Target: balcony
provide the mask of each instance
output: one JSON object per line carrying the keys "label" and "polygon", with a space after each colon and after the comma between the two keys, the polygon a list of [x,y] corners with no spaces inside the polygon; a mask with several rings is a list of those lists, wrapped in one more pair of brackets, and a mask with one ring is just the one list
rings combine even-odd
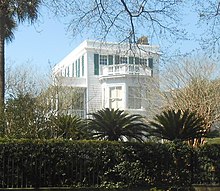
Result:
{"label": "balcony", "polygon": [[119,65],[115,65],[103,66],[101,68],[101,76],[105,76],[120,75],[130,74],[130,75],[134,74],[135,75],[142,75],[151,76],[152,74],[152,69],[149,67],[144,66],[140,65],[128,64],[117,64]]}

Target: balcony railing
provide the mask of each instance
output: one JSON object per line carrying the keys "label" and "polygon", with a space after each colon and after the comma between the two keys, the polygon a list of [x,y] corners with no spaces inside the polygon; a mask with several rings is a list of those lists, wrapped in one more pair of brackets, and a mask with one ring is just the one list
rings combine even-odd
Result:
{"label": "balcony railing", "polygon": [[101,75],[104,76],[118,75],[125,74],[135,74],[151,76],[152,72],[152,69],[149,67],[144,66],[140,65],[128,64],[120,64],[116,65],[102,66],[101,71]]}

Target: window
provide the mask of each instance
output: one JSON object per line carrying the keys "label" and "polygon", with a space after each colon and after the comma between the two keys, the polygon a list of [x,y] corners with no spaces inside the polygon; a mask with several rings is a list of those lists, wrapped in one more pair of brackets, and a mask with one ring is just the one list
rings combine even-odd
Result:
{"label": "window", "polygon": [[148,58],[148,65],[152,70],[153,68],[153,58]]}
{"label": "window", "polygon": [[67,70],[67,77],[70,77],[70,69],[68,65]]}
{"label": "window", "polygon": [[78,63],[77,72],[77,77],[80,77],[80,59],[78,59]]}
{"label": "window", "polygon": [[129,64],[134,64],[134,57],[129,57]]}
{"label": "window", "polygon": [[100,55],[100,65],[107,65],[107,55]]}
{"label": "window", "polygon": [[138,65],[139,65],[140,61],[141,60],[137,57],[135,57],[135,64]]}
{"label": "window", "polygon": [[82,76],[84,76],[84,54],[82,57]]}
{"label": "window", "polygon": [[108,55],[108,65],[113,65],[113,55]]}
{"label": "window", "polygon": [[72,100],[71,109],[79,110],[83,110],[84,108],[84,91],[83,91],[79,89],[80,90],[76,90],[71,93],[73,94],[70,94],[70,96]]}
{"label": "window", "polygon": [[99,75],[99,54],[94,54],[94,75]]}
{"label": "window", "polygon": [[119,64],[119,55],[115,55],[115,64]]}
{"label": "window", "polygon": [[67,77],[67,68],[65,68],[64,71],[64,77]]}
{"label": "window", "polygon": [[75,62],[75,77],[77,77],[78,66],[77,59]]}
{"label": "window", "polygon": [[116,109],[120,108],[118,109],[122,108],[122,87],[120,86],[116,86],[118,87],[110,87],[109,92],[110,93],[109,98],[109,107],[112,108]]}
{"label": "window", "polygon": [[76,76],[75,75],[74,71],[75,63],[73,61],[72,66],[72,77]]}
{"label": "window", "polygon": [[143,58],[140,58],[140,65],[145,66],[149,65],[148,64],[148,60]]}
{"label": "window", "polygon": [[128,63],[127,57],[120,57],[120,63],[123,64],[127,64],[127,61]]}
{"label": "window", "polygon": [[128,108],[131,109],[141,109],[141,88],[137,87],[128,87]]}

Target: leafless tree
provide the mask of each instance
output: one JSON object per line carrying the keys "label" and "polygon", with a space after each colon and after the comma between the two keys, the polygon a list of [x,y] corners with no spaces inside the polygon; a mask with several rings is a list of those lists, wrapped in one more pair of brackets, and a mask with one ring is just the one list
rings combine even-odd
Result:
{"label": "leafless tree", "polygon": [[24,95],[25,94],[30,94],[34,96],[38,96],[40,93],[46,89],[49,83],[51,83],[49,77],[44,74],[39,73],[35,67],[30,64],[32,63],[28,61],[22,65],[20,65],[16,64],[11,61],[10,61],[7,68],[6,69],[6,85],[5,83],[6,89],[6,101],[9,96],[12,97],[16,97],[20,94]]}
{"label": "leafless tree", "polygon": [[209,128],[214,124],[220,121],[220,88],[219,69],[209,58],[189,58],[184,58],[170,65],[166,68],[161,76],[161,83],[162,95],[164,103],[164,107],[179,109],[184,110],[188,109],[195,112],[200,116],[204,118],[206,122],[206,127]]}
{"label": "leafless tree", "polygon": [[65,114],[72,115],[78,115],[82,114],[79,112],[83,112],[84,108],[84,93],[85,89],[83,88],[79,88],[70,86],[66,86],[61,83],[63,82],[60,82],[59,77],[54,77],[57,79],[53,80],[56,82],[51,83],[48,87],[39,97],[44,105],[47,105],[48,109],[48,113],[50,113],[53,115]]}
{"label": "leafless tree", "polygon": [[133,43],[137,42],[138,37],[145,35],[149,36],[150,38],[161,39],[171,35],[173,38],[166,38],[171,40],[175,37],[184,37],[184,33],[179,24],[178,27],[181,6],[184,2],[180,0],[140,0],[77,0],[79,1],[71,0],[50,0],[48,6],[53,11],[58,15],[61,15],[65,17],[65,21],[68,22],[68,30],[73,32],[73,34],[82,34],[83,32],[91,34],[95,34],[95,36],[102,39],[102,40],[109,39],[113,36],[118,37],[119,41],[124,41]]}
{"label": "leafless tree", "polygon": [[210,53],[210,52],[214,54],[217,58],[220,52],[220,5],[220,1],[216,0],[211,0],[203,1],[195,0],[195,8],[198,14],[199,18],[199,24],[198,22],[200,29],[204,31],[203,32],[200,40],[203,49]]}

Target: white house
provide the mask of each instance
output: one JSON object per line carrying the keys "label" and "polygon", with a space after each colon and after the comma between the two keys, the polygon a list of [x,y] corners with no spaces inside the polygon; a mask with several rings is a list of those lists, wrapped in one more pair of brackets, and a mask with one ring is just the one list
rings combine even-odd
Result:
{"label": "white house", "polygon": [[[146,38],[144,44],[124,44],[86,40],[82,43],[53,68],[53,74],[63,86],[77,87],[81,89],[81,97],[84,103],[78,108],[72,108],[72,114],[80,111],[80,115],[83,117],[92,112],[105,108],[118,108],[133,113],[138,113],[146,115],[148,104],[149,104],[145,96],[147,91],[146,87],[150,88],[149,84],[152,83],[151,78],[155,77],[157,78],[159,74],[159,47],[148,45]],[[148,83],[149,86],[144,85]]]}

